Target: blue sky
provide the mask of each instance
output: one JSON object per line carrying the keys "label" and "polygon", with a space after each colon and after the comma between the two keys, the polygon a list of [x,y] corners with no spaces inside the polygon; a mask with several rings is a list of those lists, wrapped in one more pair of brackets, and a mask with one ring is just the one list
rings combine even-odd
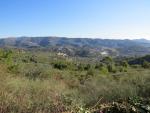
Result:
{"label": "blue sky", "polygon": [[119,39],[128,38],[134,39],[135,38],[145,38],[150,39],[150,0],[0,0],[0,38],[6,37],[17,36],[55,36],[78,37],[82,37],[103,38],[115,38]]}

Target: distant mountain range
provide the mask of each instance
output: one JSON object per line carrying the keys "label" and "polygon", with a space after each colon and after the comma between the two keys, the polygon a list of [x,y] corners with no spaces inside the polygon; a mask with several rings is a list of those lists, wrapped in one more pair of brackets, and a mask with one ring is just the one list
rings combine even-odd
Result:
{"label": "distant mountain range", "polygon": [[116,56],[120,55],[125,56],[129,56],[150,54],[150,41],[145,39],[127,40],[129,39],[122,40],[104,39],[99,39],[81,38],[75,38],[57,37],[19,37],[17,38],[6,38],[0,39],[0,47],[9,47],[18,48],[33,49],[40,48],[49,50],[57,52],[61,52],[65,53],[69,55],[76,56],[82,56],[84,57],[102,55],[109,55]]}

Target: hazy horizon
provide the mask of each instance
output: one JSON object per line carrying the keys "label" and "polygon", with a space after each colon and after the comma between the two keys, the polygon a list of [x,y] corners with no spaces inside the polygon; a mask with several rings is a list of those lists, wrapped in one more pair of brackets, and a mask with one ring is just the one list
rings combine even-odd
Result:
{"label": "hazy horizon", "polygon": [[148,0],[110,0],[80,0],[47,0],[43,1],[39,0],[4,0],[0,2],[0,17],[1,15],[0,22],[0,38],[14,37],[27,36],[34,36],[32,37],[41,36],[54,36],[74,38],[76,37],[81,38],[91,38],[114,39],[150,39],[150,31],[149,33],[150,27],[150,1]]}
{"label": "hazy horizon", "polygon": [[112,40],[110,39],[115,40],[150,40],[150,39],[142,38],[113,38],[109,37],[109,38],[95,37],[73,37],[59,36],[54,36],[48,35],[50,36],[12,36],[4,37],[0,37],[0,39],[14,38],[28,37],[26,38],[31,37],[50,37],[63,38],[61,37],[66,38],[83,38],[96,39],[108,39]]}

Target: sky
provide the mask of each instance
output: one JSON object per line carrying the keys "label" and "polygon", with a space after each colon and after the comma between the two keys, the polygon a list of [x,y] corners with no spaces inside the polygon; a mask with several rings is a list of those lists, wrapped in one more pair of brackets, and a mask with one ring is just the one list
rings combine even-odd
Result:
{"label": "sky", "polygon": [[75,38],[78,37],[85,38],[83,37],[92,38],[100,38],[123,39],[127,38],[132,39],[144,38],[150,39],[150,0],[0,0],[0,38],[9,37],[32,36],[58,36]]}

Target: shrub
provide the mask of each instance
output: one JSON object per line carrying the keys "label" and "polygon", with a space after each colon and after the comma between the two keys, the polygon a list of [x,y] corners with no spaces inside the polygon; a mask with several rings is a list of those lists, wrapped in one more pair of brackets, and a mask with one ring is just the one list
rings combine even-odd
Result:
{"label": "shrub", "polygon": [[87,71],[86,75],[90,76],[94,76],[94,71],[95,70],[91,69]]}
{"label": "shrub", "polygon": [[18,64],[15,64],[8,66],[8,70],[14,73],[18,73],[19,72],[18,68],[19,70],[19,65]]}
{"label": "shrub", "polygon": [[53,66],[54,68],[62,70],[62,69],[66,69],[67,68],[67,64],[65,64],[61,62],[56,62],[58,63],[54,63]]}
{"label": "shrub", "polygon": [[88,64],[84,66],[84,70],[88,70],[92,67],[90,66],[92,65]]}
{"label": "shrub", "polygon": [[84,70],[84,65],[80,63],[80,64],[77,65],[77,70],[82,71]]}
{"label": "shrub", "polygon": [[105,65],[102,63],[97,64],[95,65],[95,69],[100,69]]}
{"label": "shrub", "polygon": [[142,64],[142,67],[145,68],[150,68],[150,63],[146,61],[145,60]]}
{"label": "shrub", "polygon": [[19,70],[18,68],[19,72],[19,75],[22,75],[28,78],[29,79],[35,80],[38,79],[44,80],[42,79],[50,78],[51,73],[50,72],[49,68],[46,64],[46,66],[41,64],[36,63],[38,64],[24,64],[20,65]]}
{"label": "shrub", "polygon": [[36,56],[32,56],[29,58],[30,62],[38,63],[37,62]]}
{"label": "shrub", "polygon": [[116,67],[112,64],[108,64],[107,66],[108,72],[112,72],[115,73],[116,71]]}
{"label": "shrub", "polygon": [[100,73],[103,74],[108,74],[109,73],[107,67],[105,65],[100,68]]}
{"label": "shrub", "polygon": [[106,64],[113,63],[113,61],[112,57],[106,56],[108,57],[104,57],[101,62],[105,63]]}
{"label": "shrub", "polygon": [[9,58],[12,54],[13,53],[12,50],[1,50],[0,53],[0,57],[3,58]]}
{"label": "shrub", "polygon": [[121,61],[121,65],[126,68],[128,67],[128,62],[127,61],[123,61],[122,63]]}

